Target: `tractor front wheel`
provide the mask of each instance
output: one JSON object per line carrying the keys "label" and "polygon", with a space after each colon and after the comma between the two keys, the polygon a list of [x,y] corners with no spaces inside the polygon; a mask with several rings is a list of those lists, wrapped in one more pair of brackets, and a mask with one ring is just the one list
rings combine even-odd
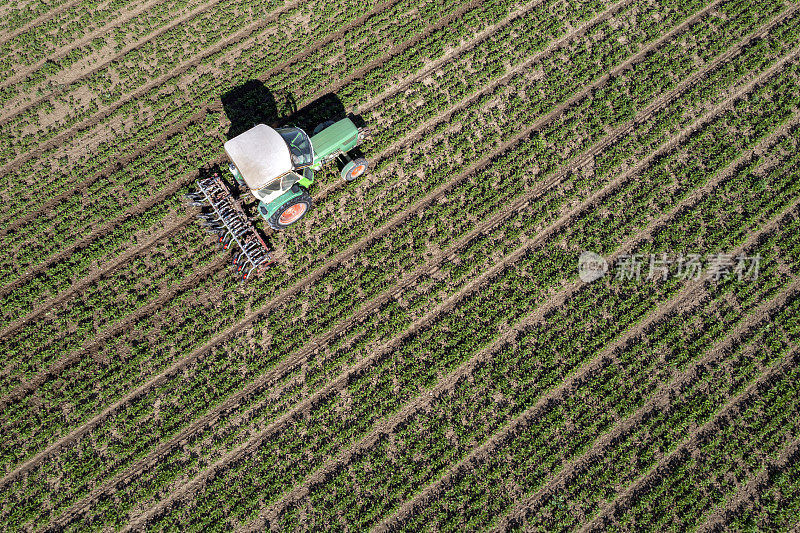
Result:
{"label": "tractor front wheel", "polygon": [[346,181],[352,181],[364,174],[368,167],[367,159],[359,157],[346,163],[342,169],[341,174],[342,178]]}
{"label": "tractor front wheel", "polygon": [[312,206],[312,199],[307,190],[302,189],[302,194],[290,200],[284,204],[268,219],[268,223],[271,228],[275,230],[282,230],[297,222],[309,211]]}

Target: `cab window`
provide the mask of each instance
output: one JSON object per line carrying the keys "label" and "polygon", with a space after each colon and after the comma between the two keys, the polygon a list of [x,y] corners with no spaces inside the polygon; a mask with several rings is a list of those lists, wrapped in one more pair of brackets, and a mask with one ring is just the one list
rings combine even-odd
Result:
{"label": "cab window", "polygon": [[313,162],[313,152],[310,140],[306,134],[299,128],[278,128],[277,130],[281,135],[289,147],[293,163],[297,167],[309,165]]}
{"label": "cab window", "polygon": [[290,189],[292,185],[293,185],[302,179],[303,177],[294,172],[288,172],[281,180],[281,190],[285,191]]}

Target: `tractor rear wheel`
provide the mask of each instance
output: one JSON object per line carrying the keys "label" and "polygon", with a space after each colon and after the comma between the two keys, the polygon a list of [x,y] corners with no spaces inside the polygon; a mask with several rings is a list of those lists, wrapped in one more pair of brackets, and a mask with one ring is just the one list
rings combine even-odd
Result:
{"label": "tractor rear wheel", "polygon": [[307,190],[302,189],[302,193],[298,196],[288,201],[284,204],[268,219],[268,223],[271,228],[275,230],[282,230],[297,222],[309,211],[312,206],[312,199]]}
{"label": "tractor rear wheel", "polygon": [[366,159],[360,157],[350,161],[342,167],[341,176],[346,181],[352,181],[364,174],[368,168],[368,163]]}

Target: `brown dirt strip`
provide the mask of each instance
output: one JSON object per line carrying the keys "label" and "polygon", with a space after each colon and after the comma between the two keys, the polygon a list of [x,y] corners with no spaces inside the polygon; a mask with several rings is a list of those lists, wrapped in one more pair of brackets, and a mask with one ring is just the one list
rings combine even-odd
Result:
{"label": "brown dirt strip", "polygon": [[[663,457],[645,473],[614,499],[605,505],[601,505],[601,509],[593,520],[581,528],[582,531],[593,531],[598,530],[600,521],[606,513],[629,502],[636,492],[640,488],[649,480],[660,477],[659,472],[682,451],[688,449],[693,443],[696,447],[696,442],[699,436],[715,427],[722,418],[747,402],[757,391],[758,387],[775,379],[793,364],[794,357],[800,351],[796,346],[792,346],[781,362],[777,363],[755,380],[742,391],[727,401],[716,413],[711,419],[691,432],[680,446]],[[520,507],[517,512],[521,512],[525,509]],[[605,444],[610,445],[610,441]],[[536,502],[531,500],[531,504]]]}
{"label": "brown dirt strip", "polygon": [[[104,411],[86,424],[71,434],[61,439],[36,456],[9,473],[0,483],[0,487],[5,485],[9,480],[25,471],[62,446],[78,438],[101,423],[105,418],[126,403],[142,394],[151,387],[157,385],[195,359],[211,346],[229,339],[240,331],[261,314],[268,311],[299,290],[320,278],[327,270],[351,257],[369,242],[387,234],[391,228],[406,218],[402,212],[393,218],[385,227],[374,231],[362,239],[350,249],[343,251],[320,267],[316,272],[299,281],[284,293],[260,309],[249,313],[236,325],[212,338],[206,345],[195,350],[183,360],[177,363]],[[272,372],[228,400],[234,406],[248,391],[260,385],[273,375],[280,375],[290,370],[303,360],[299,357],[297,361],[286,361],[277,367]],[[412,213],[421,207],[435,201],[448,187],[444,184],[409,208],[405,213]],[[645,110],[634,118],[629,125],[618,128],[612,135],[621,135],[628,131],[636,121],[655,111],[655,106],[648,106]],[[746,92],[761,79],[769,75],[771,71],[767,70],[738,91],[728,100],[732,100]],[[466,170],[461,176],[467,176],[491,161],[494,155],[490,154],[481,162]],[[611,143],[614,139],[610,138],[592,147],[585,159],[590,159],[595,153]],[[509,209],[509,213],[525,205],[540,189],[532,190],[527,197],[522,199]],[[688,127],[661,146],[664,150],[689,133]],[[724,102],[703,119],[703,123],[720,110]],[[507,150],[512,145],[510,141],[498,148],[497,153]],[[495,219],[487,219],[486,227]],[[336,329],[331,335],[336,335],[340,329]],[[665,97],[672,96],[670,91]]]}
{"label": "brown dirt strip", "polygon": [[797,461],[800,453],[800,439],[798,439],[783,449],[783,451],[760,472],[741,487],[730,497],[726,499],[727,503],[711,514],[703,524],[698,527],[697,532],[708,533],[724,530],[730,518],[737,515],[750,504],[758,499],[759,495],[769,488],[768,480],[770,471],[774,472],[784,470]]}
{"label": "brown dirt strip", "polygon": [[[152,515],[171,501],[201,485],[204,478],[208,477],[212,471],[229,461],[248,453],[248,449],[256,447],[261,440],[296,413],[308,407],[314,400],[344,386],[348,375],[357,374],[377,357],[378,352],[382,353],[390,350],[403,339],[396,337],[391,341],[375,351],[376,355],[357,363],[334,379],[312,396],[297,405],[247,443],[237,448],[211,466],[206,472],[185,485],[183,489],[172,494],[156,508],[152,509],[148,516]],[[412,333],[423,326],[429,318],[447,310],[465,295],[473,291],[487,279],[508,265],[514,263],[530,247],[544,240],[555,228],[564,224],[579,211],[581,206],[591,205],[601,193],[597,193],[588,200],[561,217],[538,236],[536,240],[531,240],[468,284],[455,295],[436,307],[430,314],[412,324],[403,335]],[[649,163],[661,152],[676,144],[679,138],[687,136],[691,130],[699,127],[708,120],[710,116],[706,116],[665,143],[645,160]],[[610,188],[635,174],[645,164],[639,164],[609,184],[604,190]],[[713,110],[714,115],[739,96],[747,92],[744,88]],[[142,517],[134,524],[139,524],[148,517]],[[747,88],[748,89],[758,81],[754,80]],[[766,76],[768,70],[761,75]]]}
{"label": "brown dirt strip", "polygon": [[[457,463],[446,475],[447,479],[465,465],[469,465],[472,458],[483,454],[482,449],[487,449],[502,441],[502,436],[537,411],[551,399],[559,396],[565,391],[574,390],[574,383],[579,383],[583,376],[596,369],[596,365],[648,324],[690,298],[702,284],[698,281],[686,287],[668,303],[656,310],[646,319],[635,326],[578,371],[560,386],[540,399],[537,404],[508,424],[504,430]],[[456,384],[461,377],[470,373],[475,364],[514,337],[512,333],[542,318],[548,311],[557,307],[571,296],[585,284],[578,281],[564,287],[547,303],[480,352],[454,372],[456,375],[445,378],[449,384]],[[309,485],[324,478],[327,471],[349,461],[351,456],[360,449],[370,446],[386,429],[382,427],[375,429],[359,443],[330,460],[327,467],[298,485],[279,502],[270,507],[271,511],[261,514],[262,518],[274,517],[278,509],[294,499],[306,495]],[[730,164],[727,171],[718,175],[715,179],[701,188],[705,193],[692,195],[681,202],[670,211],[654,220],[641,232],[624,243],[611,258],[630,251],[634,244],[661,228],[675,212],[695,202],[728,175],[741,162],[752,156],[756,147]],[[501,260],[462,291],[474,292],[484,279],[488,279],[508,265],[513,264],[534,244],[544,239],[540,236],[531,240]],[[426,405],[429,400],[423,396],[398,413],[391,427],[403,422]],[[396,514],[400,516],[411,512],[413,503],[420,498],[427,498],[434,492],[447,485],[446,480],[442,479],[429,487],[415,499],[407,501]],[[760,143],[757,148],[763,147],[788,130],[788,124]],[[570,216],[584,210],[587,206],[583,204],[571,211]],[[449,386],[443,386],[440,390],[437,384],[437,391],[446,391]],[[390,523],[384,522],[385,529],[392,529]]]}
{"label": "brown dirt strip", "polygon": [[32,29],[49,20],[59,15],[72,7],[81,3],[81,0],[71,0],[44,13],[23,25],[7,33],[0,35],[0,45],[4,44],[21,34]]}
{"label": "brown dirt strip", "polygon": [[0,410],[36,389],[50,377],[58,374],[75,361],[89,356],[113,336],[129,329],[131,325],[141,318],[154,313],[163,308],[166,303],[197,284],[197,282],[210,276],[227,265],[230,259],[224,255],[220,255],[206,268],[196,271],[192,274],[183,278],[180,282],[151,302],[141,307],[118,322],[113,323],[83,344],[83,346],[71,354],[59,360],[46,370],[32,377],[0,400]]}
{"label": "brown dirt strip", "polygon": [[[84,237],[32,268],[11,283],[0,289],[0,298],[7,296],[10,292],[27,282],[36,275],[45,271],[53,264],[69,257],[74,251],[86,246],[94,240],[107,234],[129,217],[138,215],[176,194],[184,186],[197,178],[199,172],[192,172],[161,191],[136,205],[127,211],[121,213],[105,224],[92,230]],[[149,147],[184,129],[186,124],[172,125],[153,143]],[[134,160],[143,151],[139,151],[125,158],[124,163]],[[55,198],[61,199],[74,194],[82,194],[77,191],[69,191]],[[35,214],[29,214],[19,220],[29,223]],[[201,120],[200,113],[191,118],[190,122]],[[109,171],[117,166],[117,162],[109,164]],[[80,188],[84,188],[89,184],[82,184]]]}

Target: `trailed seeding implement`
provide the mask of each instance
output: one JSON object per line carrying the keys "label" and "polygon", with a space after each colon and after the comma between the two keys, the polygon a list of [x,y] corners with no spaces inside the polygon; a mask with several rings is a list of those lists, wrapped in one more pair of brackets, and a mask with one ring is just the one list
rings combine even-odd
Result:
{"label": "trailed seeding implement", "polygon": [[[308,136],[301,128],[285,127],[274,129],[262,123],[227,141],[224,147],[230,160],[229,169],[239,185],[248,189],[258,202],[257,210],[268,226],[275,230],[281,230],[299,221],[311,208],[312,200],[308,190],[314,182],[314,171],[320,170],[323,164],[333,160],[339,160],[343,180],[350,181],[364,174],[369,163],[362,157],[353,157],[348,153],[363,142],[365,131],[355,126],[351,119],[346,118],[336,122],[326,121],[315,128],[313,136]],[[198,216],[201,223],[219,236],[219,241],[224,247],[235,246],[238,250],[234,255],[233,263],[244,279],[262,273],[273,260],[272,255],[238,199],[234,197],[216,173],[213,177],[197,181],[198,191],[186,195],[191,204],[206,208]]]}
{"label": "trailed seeding implement", "polygon": [[224,182],[216,174],[210,178],[197,180],[198,191],[187,195],[192,204],[201,207],[210,207],[209,211],[200,212],[198,219],[208,230],[216,234],[224,249],[234,248],[233,265],[244,280],[253,274],[257,275],[263,272],[273,260],[271,252],[236,199],[231,194]]}

